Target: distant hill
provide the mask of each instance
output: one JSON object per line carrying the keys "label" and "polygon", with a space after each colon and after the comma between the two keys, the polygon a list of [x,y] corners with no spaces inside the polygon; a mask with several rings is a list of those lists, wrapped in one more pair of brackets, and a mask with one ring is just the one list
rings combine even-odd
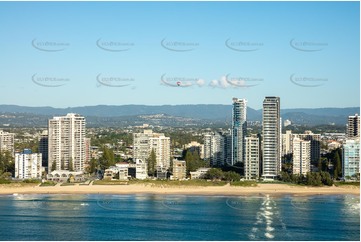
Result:
{"label": "distant hill", "polygon": [[[198,120],[207,120],[213,122],[219,122],[228,123],[231,121],[232,109],[232,105],[224,105],[210,104],[208,105],[201,104],[197,105],[166,105],[158,106],[136,105],[122,105],[118,106],[108,105],[89,106],[64,108],[40,107],[31,107],[12,105],[0,105],[0,114],[13,114],[17,116],[25,117],[29,115],[34,116],[50,117],[56,115],[64,115],[70,112],[78,113],[91,119],[108,120],[104,118],[111,118],[112,122],[116,122],[116,120],[126,120],[130,125],[132,118],[137,118],[146,122],[140,115],[148,115],[163,114],[162,120],[167,120],[167,124],[171,119],[181,120],[186,117],[189,122],[191,119]],[[347,108],[319,108],[311,109],[307,108],[297,109],[281,109],[281,116],[283,120],[290,119],[292,123],[299,124],[313,125],[324,124],[335,124],[342,125],[346,124],[348,116],[356,113],[360,113],[360,107],[351,107]],[[251,121],[262,121],[262,110],[257,110],[247,107],[247,119]],[[3,120],[0,117],[0,123],[9,122],[12,120]]]}

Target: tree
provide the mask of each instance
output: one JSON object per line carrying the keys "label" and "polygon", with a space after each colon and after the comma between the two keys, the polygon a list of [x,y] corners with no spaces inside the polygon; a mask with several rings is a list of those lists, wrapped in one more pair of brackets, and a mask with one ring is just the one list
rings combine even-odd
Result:
{"label": "tree", "polygon": [[336,150],[335,154],[334,152],[334,157],[333,161],[334,165],[334,179],[336,179],[341,176],[342,176],[342,168],[340,156],[338,151]]}
{"label": "tree", "polygon": [[94,173],[96,170],[97,164],[97,160],[96,160],[93,158],[92,158],[89,163],[89,165],[86,170],[88,174],[89,173],[91,174]]}
{"label": "tree", "polygon": [[65,168],[65,164],[64,160],[61,160],[61,170],[64,170]]}
{"label": "tree", "polygon": [[115,159],[113,151],[104,146],[102,150],[103,152],[103,153],[99,160],[101,165],[103,169],[106,169],[110,167],[115,165]]}
{"label": "tree", "polygon": [[68,165],[68,170],[70,171],[74,171],[72,158],[70,158]]}
{"label": "tree", "polygon": [[153,176],[155,175],[156,157],[155,150],[153,148],[148,159],[148,175]]}
{"label": "tree", "polygon": [[206,172],[205,177],[207,179],[215,180],[217,179],[221,179],[223,177],[223,173],[221,169],[217,168],[212,168]]}
{"label": "tree", "polygon": [[56,162],[54,161],[52,162],[51,171],[57,170],[56,169]]}
{"label": "tree", "polygon": [[224,172],[223,174],[224,180],[231,182],[235,181],[239,181],[241,178],[241,176],[237,173],[233,171],[228,171],[230,172]]}

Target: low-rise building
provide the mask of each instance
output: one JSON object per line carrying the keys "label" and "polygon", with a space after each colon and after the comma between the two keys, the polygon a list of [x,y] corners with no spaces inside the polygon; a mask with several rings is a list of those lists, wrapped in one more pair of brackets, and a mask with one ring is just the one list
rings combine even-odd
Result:
{"label": "low-rise building", "polygon": [[196,171],[192,172],[190,172],[190,179],[199,179],[204,178],[204,176],[208,171],[208,170],[212,168],[198,168]]}
{"label": "low-rise building", "polygon": [[171,176],[171,180],[181,180],[186,179],[186,162],[182,160],[173,160],[173,175]]}
{"label": "low-rise building", "polygon": [[16,153],[15,156],[15,178],[22,179],[30,179],[34,178],[37,179],[41,179],[42,175],[42,154],[40,153],[34,153],[29,149],[23,149],[25,150],[21,153]]}
{"label": "low-rise building", "polygon": [[47,175],[47,180],[59,182],[65,182],[70,181],[81,182],[85,181],[84,173],[82,171],[78,171],[60,170],[55,170],[53,171]]}

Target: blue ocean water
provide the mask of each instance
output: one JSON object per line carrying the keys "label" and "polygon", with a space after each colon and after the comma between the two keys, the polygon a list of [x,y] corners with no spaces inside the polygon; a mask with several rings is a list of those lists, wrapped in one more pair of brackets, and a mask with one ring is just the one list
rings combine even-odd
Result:
{"label": "blue ocean water", "polygon": [[349,195],[315,196],[300,197],[294,196],[269,196],[265,195],[255,196],[211,196],[155,195],[144,194],[134,195],[14,195],[0,196],[0,240],[109,240],[284,240],[325,240],[330,241],[351,240],[360,241],[360,200],[358,196]]}

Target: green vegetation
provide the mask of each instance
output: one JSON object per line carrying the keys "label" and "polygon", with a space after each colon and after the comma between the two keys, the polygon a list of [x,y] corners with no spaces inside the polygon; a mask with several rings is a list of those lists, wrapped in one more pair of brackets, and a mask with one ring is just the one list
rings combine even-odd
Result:
{"label": "green vegetation", "polygon": [[110,166],[114,166],[116,162],[115,159],[114,152],[110,149],[104,146],[102,149],[103,153],[103,155],[99,158],[99,162],[102,169],[106,169],[110,167]]}
{"label": "green vegetation", "polygon": [[93,182],[93,185],[128,185],[128,181],[124,181],[112,180],[114,181],[110,180],[97,180]]}
{"label": "green vegetation", "polygon": [[186,162],[186,171],[187,175],[191,174],[189,173],[195,171],[199,168],[202,167],[207,167],[209,166],[208,163],[200,159],[199,153],[197,151],[185,150],[183,153],[183,158]]}
{"label": "green vegetation", "polygon": [[156,171],[155,172],[156,160],[156,156],[155,151],[153,148],[149,156],[148,161],[148,175],[150,176],[154,176]]}
{"label": "green vegetation", "polygon": [[148,180],[131,180],[130,179],[129,184],[143,184],[158,187],[165,187],[170,186],[168,187],[175,186],[223,186],[227,184],[227,182],[223,181],[207,181],[202,179],[186,180],[182,181],[172,180],[152,180],[146,179]]}
{"label": "green vegetation", "polygon": [[298,184],[299,185],[320,186],[326,185],[327,186],[331,186],[333,185],[333,181],[329,173],[321,171],[322,172],[310,172],[305,176],[301,174],[302,175],[289,174],[286,172],[281,172],[280,177],[280,181],[288,183]]}
{"label": "green vegetation", "polygon": [[233,171],[223,172],[221,169],[217,168],[211,168],[210,171],[209,169],[205,175],[205,179],[216,180],[222,180],[230,182],[236,182],[240,181],[241,177],[239,174]]}
{"label": "green vegetation", "polygon": [[250,187],[255,187],[257,186],[257,182],[255,181],[233,181],[235,182],[231,182],[230,185],[233,186],[238,186],[247,187],[252,186]]}
{"label": "green vegetation", "polygon": [[58,183],[51,181],[46,181],[42,183],[41,182],[40,186],[54,186]]}
{"label": "green vegetation", "polygon": [[63,183],[59,186],[73,186],[76,184],[72,183]]}
{"label": "green vegetation", "polygon": [[0,176],[4,178],[6,178],[2,175],[7,174],[11,174],[9,175],[5,175],[8,177],[14,176],[15,174],[15,164],[14,159],[11,154],[11,153],[7,151],[2,151],[4,152],[0,152]]}
{"label": "green vegetation", "polygon": [[22,181],[24,182],[22,183],[31,183],[38,184],[42,182],[37,179],[26,179]]}
{"label": "green vegetation", "polygon": [[354,182],[335,182],[335,186],[355,186],[360,187],[360,182],[356,182],[356,181]]}

